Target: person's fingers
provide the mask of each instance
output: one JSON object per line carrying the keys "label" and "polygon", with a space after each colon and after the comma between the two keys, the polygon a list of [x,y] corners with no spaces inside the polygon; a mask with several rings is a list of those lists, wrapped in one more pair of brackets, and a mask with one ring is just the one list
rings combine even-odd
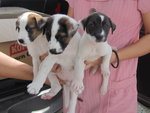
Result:
{"label": "person's fingers", "polygon": [[56,73],[61,71],[61,65],[59,64],[54,64],[53,69],[52,67],[52,72],[55,72]]}
{"label": "person's fingers", "polygon": [[94,61],[86,61],[84,62],[86,65],[85,69],[88,69],[95,66],[100,64],[101,63],[101,59],[100,58]]}
{"label": "person's fingers", "polygon": [[48,53],[49,52],[45,53],[41,56],[40,55],[40,60],[43,61],[44,60],[47,55],[48,57]]}
{"label": "person's fingers", "polygon": [[56,71],[57,73],[61,71],[62,69],[60,65],[58,64],[56,67]]}
{"label": "person's fingers", "polygon": [[94,61],[85,61],[84,63],[86,64],[86,68],[84,69],[88,69],[95,66],[100,64],[101,62],[101,58],[98,59]]}
{"label": "person's fingers", "polygon": [[62,85],[66,84],[66,82],[60,79],[59,78],[59,83]]}
{"label": "person's fingers", "polygon": [[86,70],[92,67],[92,64],[89,64],[85,66],[85,70]]}

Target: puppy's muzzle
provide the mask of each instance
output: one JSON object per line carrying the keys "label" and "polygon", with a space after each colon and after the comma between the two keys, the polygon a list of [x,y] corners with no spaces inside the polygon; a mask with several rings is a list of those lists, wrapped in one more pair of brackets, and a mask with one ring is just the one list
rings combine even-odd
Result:
{"label": "puppy's muzzle", "polygon": [[49,50],[51,54],[61,54],[63,52],[57,52],[56,49],[51,49]]}
{"label": "puppy's muzzle", "polygon": [[22,39],[18,39],[18,42],[21,44],[25,44],[24,40]]}

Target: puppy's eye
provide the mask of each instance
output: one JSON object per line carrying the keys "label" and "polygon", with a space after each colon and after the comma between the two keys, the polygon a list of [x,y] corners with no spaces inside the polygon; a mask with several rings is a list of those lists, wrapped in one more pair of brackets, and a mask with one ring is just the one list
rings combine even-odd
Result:
{"label": "puppy's eye", "polygon": [[27,25],[25,28],[27,32],[30,32],[31,30]]}
{"label": "puppy's eye", "polygon": [[63,37],[66,37],[68,35],[66,33],[62,32],[59,34]]}
{"label": "puppy's eye", "polygon": [[16,25],[16,29],[19,33],[20,29],[18,26],[17,27]]}
{"label": "puppy's eye", "polygon": [[103,27],[104,25],[108,25],[106,21],[103,21],[102,23]]}
{"label": "puppy's eye", "polygon": [[27,32],[31,32],[32,30],[37,29],[37,27],[33,27],[27,26],[25,28]]}
{"label": "puppy's eye", "polygon": [[94,23],[90,23],[87,25],[91,28],[94,28]]}

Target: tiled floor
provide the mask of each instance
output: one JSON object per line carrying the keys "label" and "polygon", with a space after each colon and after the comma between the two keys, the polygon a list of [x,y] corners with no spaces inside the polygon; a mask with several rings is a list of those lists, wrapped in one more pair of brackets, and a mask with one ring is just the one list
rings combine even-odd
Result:
{"label": "tiled floor", "polygon": [[[150,108],[148,108],[139,103],[138,106],[138,113],[150,113]],[[61,109],[59,112],[56,113],[62,113]]]}

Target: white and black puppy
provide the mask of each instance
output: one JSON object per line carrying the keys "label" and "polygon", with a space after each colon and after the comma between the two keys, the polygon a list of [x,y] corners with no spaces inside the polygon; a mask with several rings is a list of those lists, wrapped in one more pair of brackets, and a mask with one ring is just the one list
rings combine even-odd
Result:
{"label": "white and black puppy", "polygon": [[76,90],[76,92],[81,92],[81,87],[83,90],[83,81],[85,66],[84,61],[93,61],[101,57],[102,57],[102,62],[100,65],[101,72],[103,76],[103,79],[102,84],[100,90],[102,94],[105,94],[107,92],[107,88],[109,79],[110,71],[109,72],[110,59],[112,54],[112,50],[111,46],[107,43],[108,34],[111,28],[113,33],[116,27],[113,23],[109,17],[101,13],[97,12],[95,11],[97,10],[92,9],[91,11],[91,15],[84,19],[80,22],[84,32],[80,41],[79,46],[79,50],[76,57],[74,70],[75,72],[74,78],[72,82],[71,86],[73,90]]}
{"label": "white and black puppy", "polygon": [[[73,92],[68,84],[71,82],[74,75],[73,67],[74,65],[74,61],[78,48],[80,37],[79,33],[76,32],[79,25],[77,21],[70,17],[66,15],[60,14],[55,14],[48,18],[46,22],[44,21],[42,21],[44,26],[41,28],[45,30],[46,37],[48,41],[48,46],[49,54],[42,62],[40,66],[39,71],[36,77],[31,84],[28,85],[28,92],[32,94],[37,94],[42,87],[48,75],[48,77],[51,83],[51,88],[50,92],[47,93],[42,96],[43,99],[49,99],[57,94],[60,89],[57,87],[55,87],[60,85],[57,79],[51,79],[52,76],[57,76],[68,83],[67,85],[63,85],[64,87],[65,106],[68,108],[68,113],[75,113],[75,109],[77,97],[77,95]],[[61,65],[62,71],[59,73],[52,73],[50,72],[52,68],[55,63],[57,63]]]}
{"label": "white and black puppy", "polygon": [[[16,22],[16,30],[18,31],[18,35],[17,39],[18,43],[24,46],[27,46],[29,53],[30,54],[32,58],[33,68],[33,72],[34,76],[33,81],[34,81],[39,70],[40,64],[41,64],[40,57],[40,56],[49,51],[48,46],[48,42],[47,38],[45,34],[45,30],[43,28],[44,24],[46,20],[47,19],[38,14],[33,12],[26,12],[19,16]],[[53,84],[55,84],[55,88],[51,88],[53,89],[50,91],[54,92],[54,91],[56,92],[60,90],[61,88],[61,87],[58,80],[56,76],[52,76],[51,72],[50,72],[48,77],[53,87]],[[34,94],[34,91],[30,92],[32,94]],[[51,82],[52,81],[54,82]]]}

